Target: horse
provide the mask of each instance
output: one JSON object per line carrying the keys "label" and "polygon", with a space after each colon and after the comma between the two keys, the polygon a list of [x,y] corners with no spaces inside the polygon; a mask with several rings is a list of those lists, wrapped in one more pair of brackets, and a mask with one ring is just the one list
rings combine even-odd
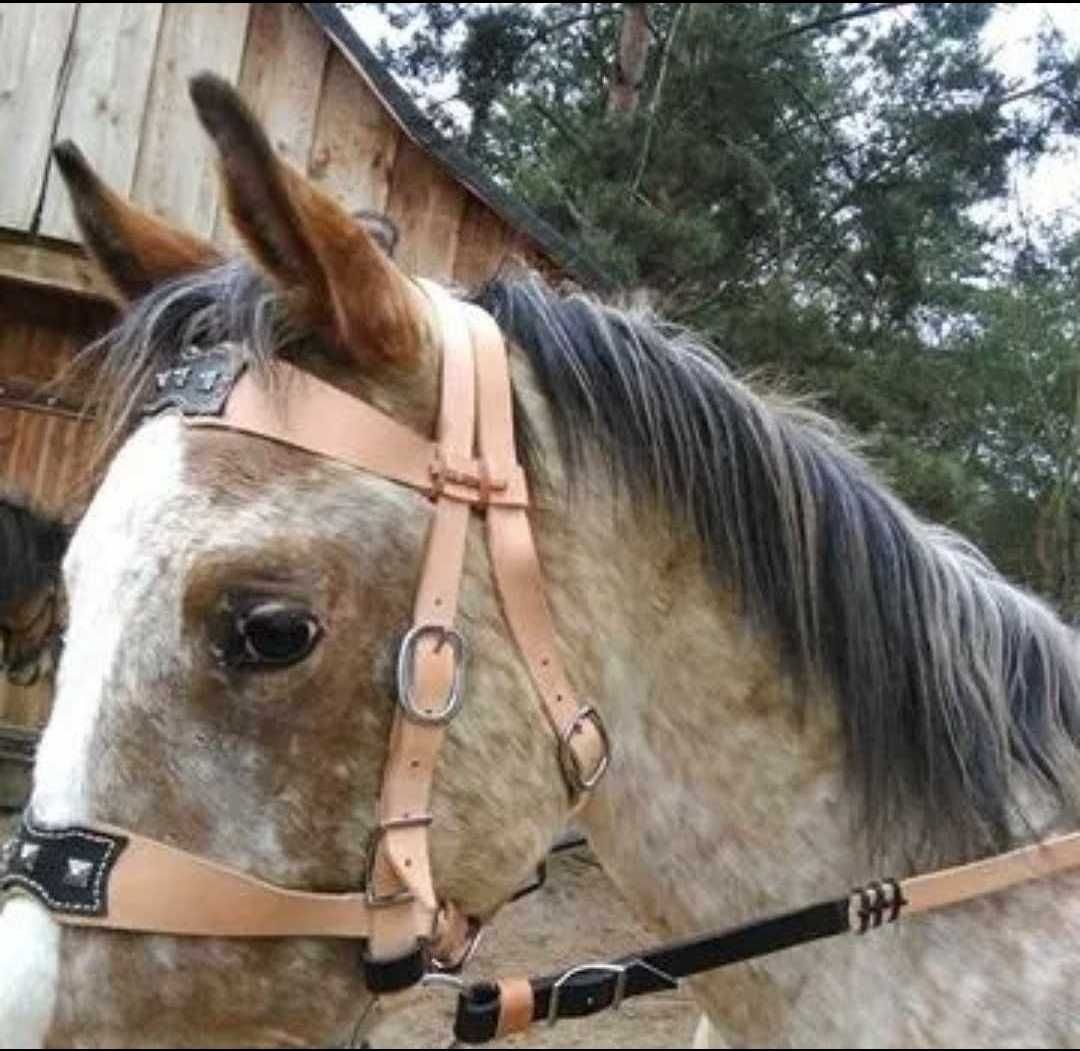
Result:
{"label": "horse", "polygon": [[[466,684],[434,770],[429,827],[432,878],[439,897],[482,921],[496,915],[571,817],[629,903],[659,935],[678,937],[812,901],[883,872],[896,876],[981,857],[1076,826],[1080,786],[1080,665],[1074,635],[1045,604],[1006,581],[964,540],[920,520],[884,486],[831,422],[802,405],[753,390],[692,334],[579,293],[559,294],[527,272],[501,275],[472,295],[507,340],[517,440],[559,657],[610,739],[609,768],[575,793],[494,589],[479,510],[468,512],[457,627],[471,645]],[[430,494],[292,445],[137,408],[194,348],[210,349],[282,400],[296,376],[312,377],[423,435],[436,435],[442,350],[434,296],[400,271],[351,215],[275,155],[256,119],[227,84],[205,75],[192,82],[194,106],[219,151],[226,207],[243,250],[237,259],[142,212],[104,186],[71,144],[55,151],[89,250],[125,307],[117,327],[91,349],[117,450],[67,549],[62,573],[70,612],[52,712],[35,768],[31,813],[41,828],[118,826],[282,888],[330,893],[362,887],[396,705],[394,669],[438,503]],[[1067,873],[854,938],[836,939],[720,969],[691,983],[708,1021],[702,1041],[771,1046],[1074,1046],[1080,1034],[1080,984],[1076,980],[1080,877]],[[39,901],[17,894],[0,912],[0,1039],[8,1046],[284,1046],[341,1044],[376,996],[348,938],[183,937],[61,925]],[[155,884],[151,896],[167,899],[184,888]]]}
{"label": "horse", "polygon": [[20,490],[10,487],[0,493],[0,657],[0,665],[8,679],[15,685],[28,686],[51,673],[57,654],[60,612],[58,598],[60,567],[71,530],[70,525],[61,518],[40,510]]}

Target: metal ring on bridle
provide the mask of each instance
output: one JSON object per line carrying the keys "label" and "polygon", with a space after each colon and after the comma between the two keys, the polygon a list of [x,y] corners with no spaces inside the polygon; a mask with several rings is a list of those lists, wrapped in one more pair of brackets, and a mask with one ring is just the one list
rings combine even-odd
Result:
{"label": "metal ring on bridle", "polygon": [[[435,624],[416,625],[406,634],[399,649],[397,665],[397,699],[405,715],[413,721],[426,724],[441,725],[450,721],[460,708],[463,698],[464,671],[467,654],[467,646],[462,636],[453,628]],[[452,682],[444,704],[438,709],[418,706],[414,697],[415,675],[414,665],[416,648],[421,639],[432,637],[437,641],[436,652],[449,643],[453,654],[454,666]]]}
{"label": "metal ring on bridle", "polygon": [[[559,760],[565,777],[571,788],[578,793],[589,791],[596,785],[605,773],[610,761],[610,741],[599,713],[592,706],[586,705],[580,708],[573,721],[559,737]],[[593,724],[600,736],[603,747],[603,753],[590,773],[586,777],[582,772],[578,758],[571,746],[571,740],[586,721]]]}

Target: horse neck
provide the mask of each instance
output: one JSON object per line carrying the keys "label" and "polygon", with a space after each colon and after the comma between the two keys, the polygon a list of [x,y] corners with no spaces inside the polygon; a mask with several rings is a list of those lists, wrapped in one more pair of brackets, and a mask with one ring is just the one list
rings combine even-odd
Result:
{"label": "horse neck", "polygon": [[795,699],[774,640],[745,619],[736,595],[718,588],[706,569],[699,543],[662,508],[634,506],[613,485],[600,455],[567,487],[557,463],[534,516],[550,599],[571,675],[583,696],[599,708],[613,739],[613,766],[579,818],[606,870],[643,916],[659,929],[686,933],[709,921],[760,908],[764,892],[780,901],[799,902],[834,884],[842,892],[860,868],[841,782],[841,753],[833,705]]}

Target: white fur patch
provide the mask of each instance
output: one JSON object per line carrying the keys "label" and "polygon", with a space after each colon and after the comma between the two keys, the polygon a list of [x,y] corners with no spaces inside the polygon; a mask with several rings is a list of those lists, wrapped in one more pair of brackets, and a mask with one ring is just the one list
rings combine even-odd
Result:
{"label": "white fur patch", "polygon": [[52,717],[40,743],[36,764],[32,804],[35,817],[42,824],[59,826],[88,821],[87,778],[93,759],[89,752],[102,698],[135,603],[144,592],[148,577],[158,574],[157,557],[167,541],[157,528],[162,511],[182,493],[183,425],[178,417],[169,416],[147,423],[127,442],[115,459],[72,540],[64,564],[70,615],[66,645],[58,672]]}
{"label": "white fur patch", "polygon": [[[132,608],[157,570],[154,538],[161,509],[182,491],[182,424],[176,417],[167,417],[144,426],[121,450],[78,528],[64,562],[70,614],[68,641],[59,667],[53,713],[38,751],[31,807],[36,819],[45,825],[62,826],[88,821],[87,780],[95,756],[91,755],[94,727]],[[17,898],[7,903],[0,914],[0,1047],[42,1047],[54,1013],[58,987],[60,928],[39,903]]]}
{"label": "white fur patch", "polygon": [[13,898],[0,909],[0,1048],[42,1048],[55,1008],[59,959],[60,929],[41,905],[24,898]]}

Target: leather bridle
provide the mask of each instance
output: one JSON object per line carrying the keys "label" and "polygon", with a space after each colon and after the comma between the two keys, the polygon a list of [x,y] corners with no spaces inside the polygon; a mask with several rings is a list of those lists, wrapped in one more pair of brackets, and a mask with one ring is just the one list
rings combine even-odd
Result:
{"label": "leather bridle", "polygon": [[298,936],[362,939],[365,982],[376,993],[400,990],[419,981],[430,966],[454,968],[467,957],[476,926],[436,893],[429,860],[430,799],[436,762],[447,727],[463,702],[466,643],[454,626],[471,512],[485,514],[489,557],[504,613],[557,742],[559,760],[572,800],[578,804],[603,776],[610,759],[610,745],[598,711],[578,700],[563,667],[528,516],[529,498],[525,475],[516,455],[509,369],[505,345],[495,321],[478,308],[455,300],[437,285],[422,282],[443,356],[437,438],[423,437],[372,406],[283,362],[275,363],[273,391],[251,370],[236,369],[227,350],[193,355],[158,377],[159,396],[151,409],[179,408],[189,426],[231,430],[296,447],[418,490],[435,502],[410,629],[401,644],[397,665],[397,702],[362,891],[332,895],[286,889],[125,829],[100,824],[77,828],[38,828],[28,814],[0,869],[0,891],[21,891],[37,897],[65,924],[177,935],[244,938]]}

